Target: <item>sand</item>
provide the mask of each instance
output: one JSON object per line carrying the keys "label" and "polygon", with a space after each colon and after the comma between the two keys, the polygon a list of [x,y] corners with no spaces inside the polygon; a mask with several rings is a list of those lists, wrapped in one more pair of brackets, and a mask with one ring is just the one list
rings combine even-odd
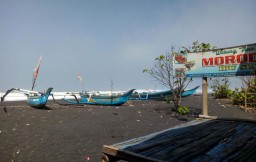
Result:
{"label": "sand", "polygon": [[[170,111],[174,104],[168,104],[163,101],[129,101],[129,104],[125,104],[121,106],[95,106],[91,105],[81,106],[61,106],[51,101],[47,103],[47,108],[43,109],[38,109],[27,106],[25,101],[19,102],[8,102],[0,103],[0,162],[17,161],[40,161],[52,161],[56,162],[71,161],[89,161],[96,162],[100,161],[102,146],[109,145],[135,138],[166,129],[177,125],[182,124],[194,119],[194,117],[188,117],[180,116]],[[256,120],[256,113],[246,113],[237,106],[229,105],[227,100],[216,100],[209,97],[209,115],[222,117],[237,118]],[[189,106],[191,110],[191,115],[196,115],[202,113],[202,96],[191,96],[183,99],[183,105]]]}

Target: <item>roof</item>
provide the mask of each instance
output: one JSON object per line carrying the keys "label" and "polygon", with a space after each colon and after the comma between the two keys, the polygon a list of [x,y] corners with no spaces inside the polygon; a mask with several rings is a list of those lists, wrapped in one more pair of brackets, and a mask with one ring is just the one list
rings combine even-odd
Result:
{"label": "roof", "polygon": [[249,161],[247,160],[256,161],[256,121],[223,120],[213,119],[197,119],[185,124],[181,125],[159,132],[127,141],[108,146],[103,146],[103,154],[114,156],[124,160],[133,161],[186,161],[190,160],[195,161],[201,161],[214,160],[221,161],[225,160],[230,161]]}

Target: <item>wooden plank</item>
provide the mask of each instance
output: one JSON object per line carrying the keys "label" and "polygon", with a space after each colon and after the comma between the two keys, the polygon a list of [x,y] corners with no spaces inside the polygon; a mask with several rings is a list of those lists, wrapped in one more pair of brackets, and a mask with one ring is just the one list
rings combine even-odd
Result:
{"label": "wooden plank", "polygon": [[[170,142],[164,143],[164,144],[157,147],[155,147],[140,153],[146,156],[157,156],[157,158],[158,158],[164,155],[161,155],[167,153],[165,152],[170,152],[178,148],[188,144],[194,141],[196,141],[214,132],[216,130],[212,129],[213,130],[205,129],[205,126],[203,130],[203,128],[198,131],[193,131],[197,129],[191,129],[190,132],[183,133],[176,137],[171,137],[171,138]],[[207,129],[208,128],[213,128],[212,125],[205,125]],[[210,123],[216,125],[216,123],[212,122]]]}
{"label": "wooden plank", "polygon": [[228,137],[234,132],[234,128],[231,128],[228,132],[225,125],[221,126],[221,124],[219,128],[215,127],[211,133],[206,136],[203,137],[198,140],[190,142],[183,146],[176,149],[171,152],[168,152],[164,159],[165,160],[175,161],[183,159],[185,161],[197,155],[202,153],[206,150],[207,150],[223,139]]}
{"label": "wooden plank", "polygon": [[200,119],[189,123],[145,136],[109,146],[103,146],[103,152],[109,155],[118,157],[125,160],[136,161],[185,161],[193,159],[194,161],[225,160],[229,160],[233,161],[240,160],[244,161],[256,159],[256,124],[247,120],[242,122],[240,120],[234,121],[215,119],[214,120],[208,119]]}
{"label": "wooden plank", "polygon": [[[226,157],[230,155],[239,150],[240,147],[246,142],[248,138],[246,136],[251,134],[251,131],[246,131],[251,128],[250,126],[243,124],[244,125],[240,128],[239,132],[244,132],[243,136],[240,135],[242,134],[237,132],[237,127],[233,127],[232,130],[232,132],[227,135],[229,136],[223,136],[223,134],[219,134],[220,142],[216,141],[212,146],[214,147],[208,146],[210,145],[208,144],[212,142],[207,142],[207,146],[204,146],[204,151],[201,152],[201,154],[196,154],[195,153],[189,154],[184,157],[181,158],[184,159],[191,159],[196,156],[201,156],[202,153],[208,155],[206,160],[217,160],[217,159],[221,161]],[[225,127],[224,131],[229,131],[230,127],[226,128]],[[210,150],[206,148],[211,148]],[[218,138],[219,137],[214,137],[214,138]],[[226,139],[226,141],[222,141]],[[196,152],[198,153],[198,149]]]}
{"label": "wooden plank", "polygon": [[174,130],[180,128],[184,128],[188,126],[196,125],[200,123],[204,123],[205,122],[210,121],[210,119],[205,119],[201,120],[194,120],[190,122],[177,126],[161,131],[147,135],[142,137],[136,138],[134,138],[130,140],[126,141],[111,145],[113,147],[116,149],[123,149],[128,147],[131,146],[138,144],[142,142],[150,139],[158,135],[160,135],[165,132],[172,130]]}
{"label": "wooden plank", "polygon": [[[207,119],[203,119],[205,120],[196,120],[174,127],[173,127],[169,129],[154,133],[153,133],[149,135],[137,138],[136,138],[123,142],[108,146],[106,145],[103,146],[102,153],[104,154],[113,156],[121,158],[126,158],[119,152],[124,152],[127,147],[140,143],[146,140],[150,139],[167,131],[174,130],[180,128],[184,128],[188,126],[189,124],[189,126],[193,125],[197,125],[199,123],[203,123],[209,121],[211,121]],[[126,156],[128,156],[127,154],[126,152]],[[128,152],[130,152],[129,149]],[[134,157],[134,155],[131,156]],[[145,157],[144,155],[143,157]],[[131,158],[130,156],[129,158]]]}
{"label": "wooden plank", "polygon": [[[230,137],[222,139],[224,140],[219,143],[216,143],[216,146],[211,149],[212,150],[207,151],[203,154],[199,155],[196,159],[192,159],[195,161],[204,161],[211,160],[213,159],[218,161],[222,161],[235,154],[236,154],[233,158],[229,158],[229,160],[234,161],[230,159],[232,159],[235,157],[241,155],[240,150],[245,150],[241,152],[245,152],[250,153],[254,151],[252,149],[248,150],[248,149],[253,146],[250,145],[254,145],[254,149],[256,149],[255,146],[256,146],[254,142],[255,138],[255,128],[256,130],[255,124],[243,123],[238,123],[238,125],[235,129],[237,130]],[[246,147],[244,149],[244,146],[248,146]],[[250,139],[252,139],[251,141],[250,143]]]}
{"label": "wooden plank", "polygon": [[162,162],[161,160],[149,158],[149,157],[142,156],[139,154],[138,154],[131,152],[123,150],[117,150],[117,149],[110,146],[103,145],[103,150],[104,154],[114,156],[124,160],[136,162],[142,162],[140,161],[148,162],[146,161],[151,162]]}
{"label": "wooden plank", "polygon": [[251,139],[253,140],[248,141],[246,145],[242,148],[241,148],[235,153],[223,160],[232,161],[256,161],[256,136],[255,136]]}
{"label": "wooden plank", "polygon": [[214,124],[216,124],[210,121],[209,122],[201,123],[202,124],[193,125],[185,127],[169,130],[153,137],[150,139],[144,140],[138,144],[128,147],[126,147],[126,150],[132,151],[137,153],[142,152],[145,150],[166,144],[171,143],[179,139],[184,138],[183,136],[185,135],[189,136],[190,132],[191,133],[202,131],[205,127],[209,127]]}

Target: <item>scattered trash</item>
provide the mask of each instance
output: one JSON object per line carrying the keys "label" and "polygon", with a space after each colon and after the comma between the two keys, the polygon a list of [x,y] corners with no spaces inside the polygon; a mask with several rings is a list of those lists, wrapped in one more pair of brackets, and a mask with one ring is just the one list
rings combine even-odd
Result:
{"label": "scattered trash", "polygon": [[137,120],[138,123],[140,120]]}
{"label": "scattered trash", "polygon": [[90,157],[85,155],[84,158],[84,160],[88,161],[89,159],[90,161]]}
{"label": "scattered trash", "polygon": [[176,117],[178,115],[174,112],[172,112],[171,115],[172,117]]}
{"label": "scattered trash", "polygon": [[20,149],[15,153],[18,154],[20,153]]}
{"label": "scattered trash", "polygon": [[26,126],[29,126],[31,124],[26,124]]}

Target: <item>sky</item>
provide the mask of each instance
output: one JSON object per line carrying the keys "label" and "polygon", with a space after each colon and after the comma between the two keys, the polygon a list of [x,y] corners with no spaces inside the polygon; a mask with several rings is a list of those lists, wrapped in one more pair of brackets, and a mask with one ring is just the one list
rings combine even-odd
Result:
{"label": "sky", "polygon": [[[147,74],[143,73],[143,69],[153,67],[155,58],[170,51],[171,47],[179,48],[183,46],[189,47],[195,40],[217,46],[219,48],[256,43],[256,11],[256,0],[147,0],[23,0],[0,0],[0,91],[5,91],[13,87],[31,89],[33,71],[37,64],[39,57],[43,56],[35,89],[39,91],[45,90],[49,87],[53,87],[55,91],[81,91],[81,86],[76,76],[79,72],[84,81],[84,90],[128,90],[133,88],[138,89],[167,89],[160,85]],[[201,86],[201,79],[196,79],[190,86],[192,88],[197,85]]]}

